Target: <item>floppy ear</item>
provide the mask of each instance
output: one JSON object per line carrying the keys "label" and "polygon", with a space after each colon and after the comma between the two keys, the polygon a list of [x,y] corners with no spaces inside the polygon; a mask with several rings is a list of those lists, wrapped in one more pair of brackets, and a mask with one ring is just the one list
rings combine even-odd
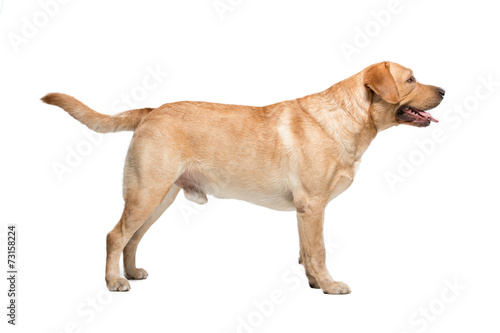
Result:
{"label": "floppy ear", "polygon": [[389,64],[386,62],[385,62],[375,65],[368,69],[364,75],[364,84],[386,101],[390,103],[395,104],[399,102],[399,95],[397,87],[394,79],[390,72],[389,68]]}

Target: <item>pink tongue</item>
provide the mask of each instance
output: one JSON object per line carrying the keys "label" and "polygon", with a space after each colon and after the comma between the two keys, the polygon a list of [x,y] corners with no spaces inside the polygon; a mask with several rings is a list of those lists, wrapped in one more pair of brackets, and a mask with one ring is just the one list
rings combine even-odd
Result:
{"label": "pink tongue", "polygon": [[440,122],[437,119],[433,118],[430,114],[425,112],[425,111],[416,110],[419,115],[433,122]]}

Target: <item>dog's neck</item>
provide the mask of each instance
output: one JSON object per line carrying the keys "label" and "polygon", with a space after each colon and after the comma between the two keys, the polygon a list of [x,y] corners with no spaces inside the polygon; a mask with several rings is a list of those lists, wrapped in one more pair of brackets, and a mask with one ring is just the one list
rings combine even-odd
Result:
{"label": "dog's neck", "polygon": [[[370,115],[369,109],[371,104],[371,93],[365,88],[359,89],[359,85],[363,85],[363,81],[357,82],[358,78],[354,76],[343,81],[343,84],[336,84],[322,92],[299,98],[298,101],[302,109],[315,119],[329,137],[341,147],[340,152],[344,151],[346,159],[354,161],[358,161],[378,132],[376,125]],[[352,91],[346,91],[344,87],[352,87]],[[345,84],[348,80],[353,81],[352,84]]]}

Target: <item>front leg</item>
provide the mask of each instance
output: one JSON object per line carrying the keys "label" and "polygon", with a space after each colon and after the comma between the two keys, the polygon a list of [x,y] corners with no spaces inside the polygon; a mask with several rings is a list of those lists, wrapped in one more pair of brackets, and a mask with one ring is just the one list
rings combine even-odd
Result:
{"label": "front leg", "polygon": [[307,279],[308,279],[309,286],[314,289],[321,289],[320,285],[319,284],[316,280],[314,276],[312,276],[308,270],[304,253],[303,242],[302,243],[303,236],[301,235],[300,228],[299,229],[299,236],[300,250],[298,263],[303,265]]}
{"label": "front leg", "polygon": [[326,257],[323,234],[324,213],[325,205],[324,200],[316,200],[308,198],[304,198],[296,201],[297,215],[300,241],[301,243],[301,261],[305,268],[310,283],[315,280],[324,293],[329,294],[348,294],[352,291],[345,283],[334,281],[328,272],[325,261]]}

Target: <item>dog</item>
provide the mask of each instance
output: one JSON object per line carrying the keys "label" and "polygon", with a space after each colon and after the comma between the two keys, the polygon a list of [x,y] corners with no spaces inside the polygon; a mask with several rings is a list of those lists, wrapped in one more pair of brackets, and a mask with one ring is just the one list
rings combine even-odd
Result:
{"label": "dog", "polygon": [[[189,200],[199,204],[207,203],[207,196],[238,199],[277,210],[296,211],[300,243],[299,263],[303,265],[311,288],[320,288],[325,294],[347,294],[351,292],[347,284],[333,280],[326,267],[323,234],[324,212],[327,204],[351,185],[362,156],[379,131],[402,124],[423,127],[437,121],[427,111],[439,105],[446,93],[442,88],[418,83],[411,70],[393,62],[382,62],[373,65],[319,93],[262,107],[246,106],[186,101],[165,104],[157,108],[146,108],[131,110],[112,116],[98,113],[74,98],[65,94],[51,93],[42,98],[43,102],[61,107],[73,117],[96,132],[135,131],[126,158],[123,185],[124,209],[119,223],[107,234],[106,283],[109,291],[127,291],[131,288],[127,279],[145,279],[148,275],[144,269],[137,268],[135,260],[137,247],[144,234],[172,203],[181,189]],[[119,261],[122,253],[126,280],[120,276]]]}

